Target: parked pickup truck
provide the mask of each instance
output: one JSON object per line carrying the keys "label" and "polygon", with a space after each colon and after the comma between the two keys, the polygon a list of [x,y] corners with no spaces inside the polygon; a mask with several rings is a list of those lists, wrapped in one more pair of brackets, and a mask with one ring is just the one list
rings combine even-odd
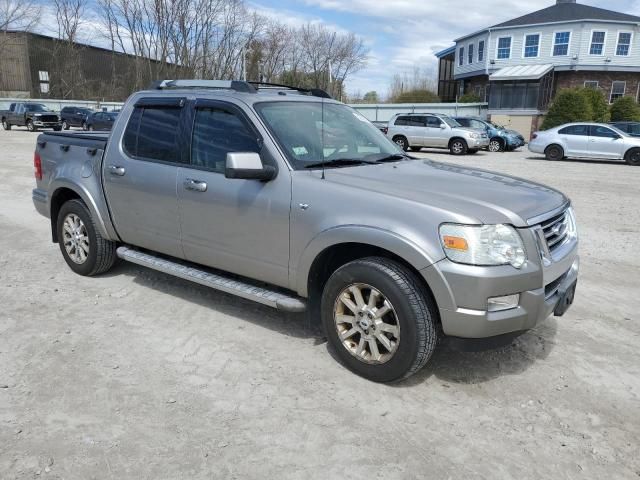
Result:
{"label": "parked pickup truck", "polygon": [[331,348],[348,368],[370,380],[388,382],[408,377],[428,362],[440,338],[466,349],[503,345],[552,314],[563,315],[574,299],[578,269],[578,238],[573,210],[567,197],[552,188],[518,178],[450,164],[411,158],[359,113],[322,92],[242,82],[181,80],[160,82],[152,89],[131,95],[109,133],[44,133],[38,137],[34,160],[37,188],[32,192],[36,209],[51,220],[52,237],[70,268],[80,275],[97,275],[110,269],[118,258],[289,312],[309,311],[311,318],[322,322]]}
{"label": "parked pickup truck", "polygon": [[12,126],[26,126],[29,131],[35,131],[41,128],[52,128],[56,131],[60,131],[62,127],[60,116],[55,112],[49,110],[45,105],[38,103],[11,103],[9,110],[0,111],[0,119],[4,130],[10,130]]}

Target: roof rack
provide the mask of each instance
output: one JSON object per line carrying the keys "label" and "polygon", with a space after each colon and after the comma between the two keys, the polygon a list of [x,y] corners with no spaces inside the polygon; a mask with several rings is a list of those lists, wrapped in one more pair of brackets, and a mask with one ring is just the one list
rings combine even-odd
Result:
{"label": "roof rack", "polygon": [[281,91],[284,89],[291,90],[304,94],[310,95],[323,98],[332,98],[326,91],[319,89],[308,89],[273,83],[250,81],[212,80],[199,80],[195,79],[173,80],[166,79],[155,81],[148,88],[160,90],[174,88],[196,88],[219,89],[231,90],[244,93],[256,93],[260,90],[271,89]]}

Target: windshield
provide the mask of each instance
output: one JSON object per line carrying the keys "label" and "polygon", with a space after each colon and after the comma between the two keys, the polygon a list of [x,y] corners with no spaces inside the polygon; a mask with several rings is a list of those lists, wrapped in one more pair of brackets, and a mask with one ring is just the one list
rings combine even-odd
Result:
{"label": "windshield", "polygon": [[446,116],[439,117],[451,127],[453,128],[458,127],[462,127],[462,125],[454,119],[450,117]]}
{"label": "windshield", "polygon": [[42,104],[26,104],[25,107],[26,111],[35,112],[45,112],[50,111]]}
{"label": "windshield", "polygon": [[[285,152],[294,169],[321,168],[323,163],[338,160],[343,161],[366,162],[403,153],[394,143],[389,140],[363,116],[353,109],[342,104],[319,102],[266,102],[255,105],[256,110],[272,132]],[[338,165],[335,161],[333,165]]]}
{"label": "windshield", "polygon": [[504,126],[497,124],[493,122],[488,122],[496,128],[501,130],[505,130],[506,128]]}

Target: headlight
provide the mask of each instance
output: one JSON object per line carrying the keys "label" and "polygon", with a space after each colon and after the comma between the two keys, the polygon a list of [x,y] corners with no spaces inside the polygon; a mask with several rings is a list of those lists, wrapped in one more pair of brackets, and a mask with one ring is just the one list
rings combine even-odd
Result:
{"label": "headlight", "polygon": [[475,139],[480,138],[480,135],[477,133],[472,133],[471,132],[470,137]]}
{"label": "headlight", "polygon": [[475,226],[452,224],[442,224],[440,228],[440,237],[446,256],[454,262],[472,265],[485,266],[504,265],[509,264],[516,268],[520,268],[526,263],[526,255],[521,237],[513,227],[504,224]]}
{"label": "headlight", "polygon": [[569,207],[567,211],[568,220],[567,225],[567,237],[574,239],[578,237],[578,232],[576,219],[575,214],[573,207]]}

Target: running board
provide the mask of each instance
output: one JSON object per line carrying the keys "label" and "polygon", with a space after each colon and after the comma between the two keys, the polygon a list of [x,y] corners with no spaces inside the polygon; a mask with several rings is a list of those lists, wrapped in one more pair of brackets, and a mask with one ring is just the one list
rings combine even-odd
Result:
{"label": "running board", "polygon": [[306,301],[300,297],[287,295],[282,293],[246,283],[175,262],[127,247],[123,246],[117,248],[117,256],[126,261],[143,266],[177,277],[187,280],[268,306],[279,310],[291,312],[302,312],[306,310]]}

